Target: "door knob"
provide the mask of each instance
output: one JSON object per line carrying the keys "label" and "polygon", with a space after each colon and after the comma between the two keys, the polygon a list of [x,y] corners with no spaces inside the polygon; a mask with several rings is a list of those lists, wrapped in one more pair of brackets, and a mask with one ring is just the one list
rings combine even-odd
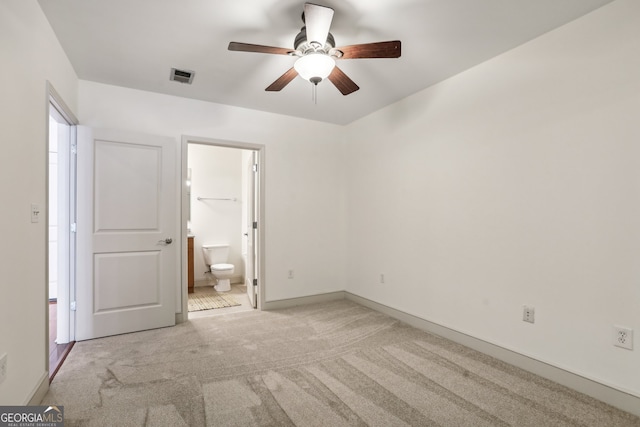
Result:
{"label": "door knob", "polygon": [[170,244],[172,243],[172,238],[167,238],[165,239],[159,240],[158,244],[159,243]]}

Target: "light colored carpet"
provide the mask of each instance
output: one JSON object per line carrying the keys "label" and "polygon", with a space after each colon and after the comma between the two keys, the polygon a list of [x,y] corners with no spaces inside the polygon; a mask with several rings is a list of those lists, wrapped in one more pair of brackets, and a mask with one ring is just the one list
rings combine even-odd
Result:
{"label": "light colored carpet", "polygon": [[223,308],[228,307],[238,306],[241,304],[235,300],[233,296],[219,293],[212,291],[205,292],[197,291],[194,293],[188,295],[188,311],[191,312],[206,310]]}
{"label": "light colored carpet", "polygon": [[421,331],[350,301],[342,300],[269,312],[252,311],[193,320],[175,327],[99,339],[77,343],[54,380],[42,404],[64,405],[66,426],[366,426],[617,426],[640,426],[640,419],[574,391],[441,338]]}

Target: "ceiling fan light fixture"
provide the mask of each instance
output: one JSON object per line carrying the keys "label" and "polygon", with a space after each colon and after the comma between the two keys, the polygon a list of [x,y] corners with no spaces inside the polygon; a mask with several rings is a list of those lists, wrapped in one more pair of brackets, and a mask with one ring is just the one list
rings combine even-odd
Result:
{"label": "ceiling fan light fixture", "polygon": [[335,67],[335,59],[324,53],[310,53],[301,57],[295,62],[294,67],[297,72],[302,78],[315,84],[329,76]]}

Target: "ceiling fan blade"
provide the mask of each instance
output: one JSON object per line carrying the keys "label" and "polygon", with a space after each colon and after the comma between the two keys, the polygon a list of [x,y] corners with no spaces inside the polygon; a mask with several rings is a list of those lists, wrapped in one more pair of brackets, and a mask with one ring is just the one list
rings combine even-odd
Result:
{"label": "ceiling fan blade", "polygon": [[235,42],[230,42],[227,50],[234,51],[253,52],[257,53],[276,54],[288,55],[293,50],[284,48],[267,46]]}
{"label": "ceiling fan blade", "polygon": [[287,71],[269,86],[264,90],[269,91],[280,91],[295,78],[299,74],[293,67]]}
{"label": "ceiling fan blade", "polygon": [[310,3],[305,3],[304,8],[304,17],[306,28],[307,42],[318,42],[322,48],[326,42],[334,14],[334,10],[331,8]]}
{"label": "ceiling fan blade", "polygon": [[336,49],[344,53],[340,59],[376,58],[399,58],[401,55],[401,41],[398,40],[394,41],[390,41],[371,43],[352,45],[338,48]]}
{"label": "ceiling fan blade", "polygon": [[347,95],[356,91],[360,89],[359,88],[356,83],[352,80],[341,70],[336,66],[328,77],[328,78],[336,87],[343,95]]}

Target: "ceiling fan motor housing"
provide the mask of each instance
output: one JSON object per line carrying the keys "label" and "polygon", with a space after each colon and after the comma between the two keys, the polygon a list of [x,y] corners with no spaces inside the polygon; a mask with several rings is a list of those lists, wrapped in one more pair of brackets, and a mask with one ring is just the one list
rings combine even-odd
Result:
{"label": "ceiling fan motor housing", "polygon": [[326,42],[324,46],[319,46],[315,43],[309,42],[307,40],[306,25],[300,29],[302,30],[296,35],[294,42],[294,49],[299,52],[303,55],[311,51],[316,51],[314,52],[322,51],[327,54],[331,49],[335,48],[335,41],[334,36],[330,33],[327,34],[327,38]]}

